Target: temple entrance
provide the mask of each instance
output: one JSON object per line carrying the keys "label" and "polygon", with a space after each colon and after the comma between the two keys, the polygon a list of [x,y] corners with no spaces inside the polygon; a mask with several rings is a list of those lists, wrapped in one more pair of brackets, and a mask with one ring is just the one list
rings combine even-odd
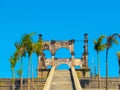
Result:
{"label": "temple entrance", "polygon": [[61,64],[57,66],[56,69],[57,70],[69,70],[70,68],[71,67],[67,64]]}
{"label": "temple entrance", "polygon": [[[84,34],[84,47],[83,45],[84,50],[82,54],[82,57],[80,58],[75,58],[74,55],[75,57],[74,46],[75,41],[74,39],[70,40],[64,40],[66,41],[62,40],[63,41],[59,40],[43,41],[42,39],[42,35],[39,35],[39,39],[41,46],[41,50],[42,54],[39,56],[38,63],[38,69],[37,67],[38,72],[38,76],[39,78],[39,74],[41,70],[45,70],[49,67],[48,66],[54,67],[52,66],[57,67],[55,68],[59,70],[62,69],[68,69],[72,66],[76,67],[80,67],[80,69],[88,69],[88,34]],[[47,49],[49,52],[50,57],[46,57],[46,53],[45,52]]]}

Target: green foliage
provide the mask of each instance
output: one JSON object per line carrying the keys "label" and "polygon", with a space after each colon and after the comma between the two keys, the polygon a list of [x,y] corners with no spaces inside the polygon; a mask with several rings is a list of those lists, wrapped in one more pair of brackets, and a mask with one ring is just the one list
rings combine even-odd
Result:
{"label": "green foliage", "polygon": [[11,65],[11,70],[13,71],[16,64],[19,58],[18,56],[18,52],[16,51],[14,54],[14,56],[11,56],[9,60]]}
{"label": "green foliage", "polygon": [[119,60],[120,58],[120,52],[119,50],[116,54],[118,58]]}
{"label": "green foliage", "polygon": [[17,72],[17,73],[19,76],[20,78],[22,75],[22,69],[19,69]]}
{"label": "green foliage", "polygon": [[26,55],[26,51],[28,54],[29,59],[33,51],[33,47],[32,36],[36,33],[31,33],[29,34],[24,34],[20,42],[16,42],[15,44],[16,50],[13,56],[11,56],[9,60],[11,65],[12,75],[12,89],[14,90],[14,69],[17,62],[21,57],[21,66],[20,70],[17,71],[17,73],[21,78],[22,74],[22,57],[25,57]]}
{"label": "green foliage", "polygon": [[118,45],[118,41],[116,40],[115,36],[109,36],[107,39],[107,43],[106,44],[107,48],[113,47],[111,46],[114,44]]}
{"label": "green foliage", "polygon": [[33,45],[34,51],[37,55],[37,56],[42,55],[42,40],[41,39],[36,43],[34,43],[34,47]]}
{"label": "green foliage", "polygon": [[105,49],[106,45],[107,44],[102,44],[103,40],[105,37],[106,36],[102,35],[96,40],[94,40],[94,48],[97,52],[98,54],[100,50],[101,51]]}
{"label": "green foliage", "polygon": [[26,51],[28,54],[29,57],[32,53],[33,51],[33,47],[32,36],[36,33],[32,33],[30,34],[24,34],[21,40],[21,41],[23,45],[26,49]]}
{"label": "green foliage", "polygon": [[19,58],[19,52],[17,51],[15,51],[14,55],[14,59],[18,60]]}
{"label": "green foliage", "polygon": [[20,57],[25,57],[26,55],[25,49],[26,49],[23,43],[21,42],[16,42],[15,45],[16,48]]}

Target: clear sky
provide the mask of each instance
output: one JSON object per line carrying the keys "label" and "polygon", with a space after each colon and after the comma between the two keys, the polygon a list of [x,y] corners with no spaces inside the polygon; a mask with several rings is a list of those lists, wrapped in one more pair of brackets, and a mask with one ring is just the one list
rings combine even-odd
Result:
{"label": "clear sky", "polygon": [[[94,51],[93,44],[93,40],[97,38],[102,34],[106,35],[110,35],[114,33],[120,33],[120,0],[0,0],[0,62],[0,78],[4,78],[11,77],[10,65],[9,60],[10,56],[14,53],[15,49],[14,44],[15,42],[20,40],[21,36],[25,33],[35,32],[44,34],[43,35],[43,40],[53,40],[51,39],[60,40],[67,40],[72,39],[83,40],[83,34],[88,32],[89,36],[89,67],[91,67],[92,57],[94,61],[94,64],[96,64],[96,52]],[[117,77],[118,75],[118,66],[117,59],[116,54],[115,56],[116,51],[120,50],[120,45],[116,46],[115,45],[110,49],[108,61],[109,61],[109,76],[112,77]],[[76,55],[75,56],[76,58],[80,58],[83,51],[83,42],[76,42],[75,45],[75,51]],[[101,68],[101,76],[105,76],[105,51],[100,53],[100,58],[101,62],[100,66]],[[62,52],[61,48],[57,53],[56,57],[66,57],[70,57],[70,51],[64,48]],[[35,78],[36,76],[36,71],[35,71],[37,64],[37,57],[33,54],[33,63]],[[24,57],[24,72],[23,70],[24,75],[22,76],[27,77],[27,58],[25,59]],[[39,40],[38,39],[37,33],[33,38],[34,42],[35,41]],[[19,61],[16,67],[16,71],[19,67]],[[64,54],[61,56],[59,55],[64,51]],[[16,77],[18,77],[17,74]]]}

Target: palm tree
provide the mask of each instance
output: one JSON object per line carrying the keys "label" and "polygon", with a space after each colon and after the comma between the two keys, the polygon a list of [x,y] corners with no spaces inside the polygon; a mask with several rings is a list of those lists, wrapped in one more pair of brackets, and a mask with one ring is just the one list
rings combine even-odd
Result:
{"label": "palm tree", "polygon": [[100,88],[101,87],[100,84],[100,63],[99,56],[99,52],[104,50],[106,46],[105,44],[102,44],[102,42],[105,37],[106,36],[102,35],[96,40],[94,40],[94,49],[95,49],[97,53],[97,57],[98,67],[98,87]]}
{"label": "palm tree", "polygon": [[112,36],[108,36],[107,38],[106,49],[106,90],[108,90],[108,53],[110,48],[112,47],[113,43],[118,44],[118,41],[116,39],[116,35],[119,35],[117,34],[113,34]]}
{"label": "palm tree", "polygon": [[23,68],[22,70],[23,64],[22,66],[23,62],[22,58],[26,56],[25,47],[23,44],[23,42],[18,43],[20,42],[16,42],[15,45],[16,48],[19,53],[19,55],[21,62],[20,66],[20,70],[17,71],[19,72],[17,72],[20,77],[20,90],[22,90],[22,84],[23,80],[22,78],[22,74]]}
{"label": "palm tree", "polygon": [[22,39],[21,42],[22,40],[24,47],[25,45],[26,51],[28,54],[28,87],[27,85],[28,90],[30,90],[30,82],[29,84],[30,80],[30,67],[31,61],[31,57],[33,50],[33,45],[32,38],[31,37],[35,34],[33,33],[29,34],[27,34],[23,35]]}
{"label": "palm tree", "polygon": [[22,76],[23,70],[22,72],[22,67],[20,65],[20,68],[17,72],[17,73],[20,78],[20,90],[22,90],[22,83],[23,81]]}
{"label": "palm tree", "polygon": [[9,60],[11,65],[12,77],[12,90],[14,90],[14,78],[15,70],[14,72],[15,66],[19,58],[18,56],[18,52],[17,50],[14,54],[14,56],[11,56]]}
{"label": "palm tree", "polygon": [[116,54],[118,59],[119,71],[119,76],[120,74],[120,52],[119,50]]}
{"label": "palm tree", "polygon": [[[39,35],[39,39],[37,43],[34,43],[34,51],[36,54],[38,58],[38,65],[39,67],[39,63],[41,60],[40,59],[43,54],[42,49],[42,35]],[[38,75],[38,74],[37,73],[37,75]]]}

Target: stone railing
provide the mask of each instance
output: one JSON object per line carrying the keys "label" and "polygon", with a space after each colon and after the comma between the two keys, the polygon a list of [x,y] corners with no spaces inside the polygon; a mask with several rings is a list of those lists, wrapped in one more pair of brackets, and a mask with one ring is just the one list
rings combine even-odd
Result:
{"label": "stone railing", "polygon": [[81,88],[79,80],[76,73],[75,68],[71,66],[71,69],[73,78],[75,85],[76,90],[82,90],[82,88]]}
{"label": "stone railing", "polygon": [[51,69],[51,70],[48,77],[44,87],[43,90],[49,90],[51,85],[52,80],[54,72],[56,67],[54,65]]}

